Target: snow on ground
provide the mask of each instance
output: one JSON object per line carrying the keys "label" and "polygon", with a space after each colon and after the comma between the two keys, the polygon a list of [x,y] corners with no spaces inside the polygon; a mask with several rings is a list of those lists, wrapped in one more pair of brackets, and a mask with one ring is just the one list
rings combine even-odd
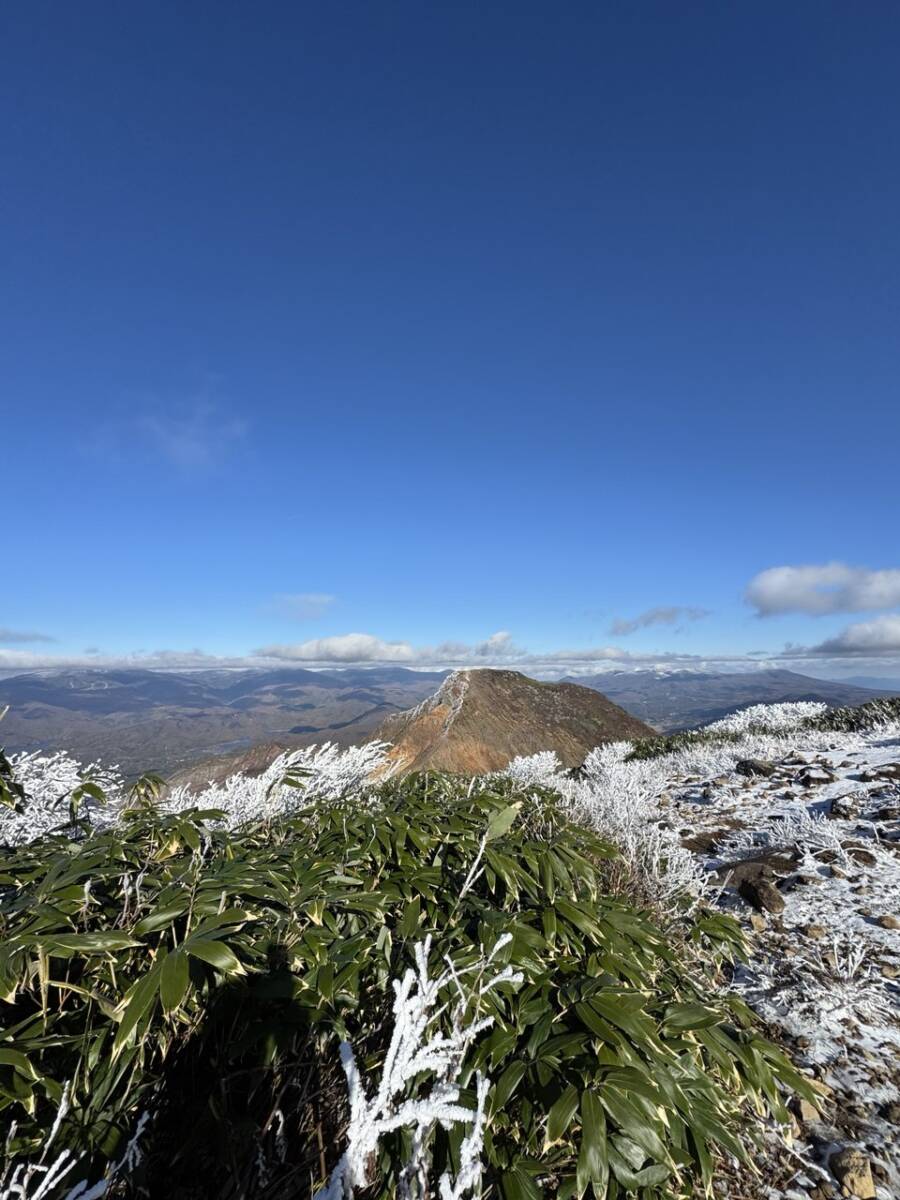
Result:
{"label": "snow on ground", "polygon": [[795,1061],[822,1085],[825,1102],[820,1118],[804,1109],[798,1150],[814,1165],[799,1172],[792,1189],[798,1197],[841,1195],[831,1175],[818,1173],[838,1147],[858,1146],[870,1161],[876,1194],[882,1200],[900,1196],[900,730],[893,728],[867,734],[792,734],[790,750],[772,740],[767,757],[756,766],[735,767],[748,748],[742,743],[729,747],[732,764],[717,773],[674,773],[657,794],[657,820],[691,849],[709,876],[725,886],[718,903],[735,913],[752,934],[751,961],[735,973],[733,986],[789,1045]]}

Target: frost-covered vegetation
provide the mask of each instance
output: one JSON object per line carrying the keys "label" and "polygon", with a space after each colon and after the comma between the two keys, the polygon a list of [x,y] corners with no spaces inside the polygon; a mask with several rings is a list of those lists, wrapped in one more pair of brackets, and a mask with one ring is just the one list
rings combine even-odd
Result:
{"label": "frost-covered vegetation", "polygon": [[50,754],[35,753],[15,755],[0,771],[5,773],[7,784],[5,803],[0,803],[0,845],[22,845],[63,827],[70,827],[83,816],[83,810],[90,803],[115,801],[124,795],[124,786],[118,771],[101,768],[97,763],[86,767],[62,752]]}
{"label": "frost-covered vegetation", "polygon": [[847,707],[830,709],[808,722],[809,727],[824,732],[860,732],[888,728],[900,724],[900,696],[875,699],[857,707]]}
{"label": "frost-covered vegetation", "polygon": [[822,716],[827,710],[827,704],[816,702],[792,702],[784,703],[751,705],[705,727],[707,733],[733,733],[743,735],[748,733],[775,734],[793,730]]}
{"label": "frost-covered vegetation", "polygon": [[728,761],[729,746],[740,747],[740,756],[778,750],[778,742],[769,739],[792,738],[795,734],[861,733],[889,728],[900,723],[900,698],[875,699],[857,707],[830,709],[818,702],[798,702],[750,706],[702,728],[642,739],[629,744],[628,759],[634,761],[665,757],[683,753],[687,762],[695,751],[698,765],[704,764],[703,750],[718,751],[719,761]]}
{"label": "frost-covered vegetation", "polygon": [[[488,1081],[482,1070],[474,1072],[476,1111],[460,1105],[461,1077],[475,1039],[494,1025],[494,1016],[480,1016],[488,992],[503,985],[519,986],[525,977],[508,965],[500,970],[492,966],[500,953],[513,941],[513,934],[505,933],[495,943],[491,951],[467,967],[458,967],[449,959],[442,972],[430,978],[429,963],[431,936],[414,946],[415,969],[409,967],[401,980],[394,980],[393,1029],[375,1094],[368,1097],[350,1042],[341,1042],[341,1058],[347,1080],[350,1118],[346,1134],[347,1149],[332,1172],[328,1185],[317,1192],[314,1200],[337,1200],[368,1184],[381,1139],[395,1130],[411,1129],[409,1159],[400,1172],[398,1194],[402,1198],[429,1194],[430,1152],[436,1127],[471,1126],[459,1147],[456,1179],[445,1169],[437,1184],[441,1200],[456,1200],[475,1191],[480,1183]],[[450,1033],[442,1032],[440,1020],[448,991],[453,997]],[[424,1096],[421,1080],[428,1078]]]}
{"label": "frost-covered vegetation", "polygon": [[44,834],[64,829],[114,826],[150,786],[157,811],[172,814],[199,808],[216,810],[215,823],[235,828],[248,822],[287,816],[315,800],[334,801],[351,796],[355,803],[364,802],[371,773],[384,761],[386,745],[376,742],[343,751],[331,743],[282,754],[258,775],[235,774],[220,784],[211,783],[198,794],[185,787],[164,790],[163,781],[147,776],[129,789],[116,769],[105,769],[94,763],[86,768],[62,752],[49,755],[38,753],[13,755],[9,767],[20,788],[20,797],[0,806],[0,845],[23,845]]}
{"label": "frost-covered vegetation", "polygon": [[718,853],[725,860],[738,860],[758,854],[762,851],[797,851],[799,865],[806,865],[811,856],[818,852],[827,851],[838,861],[845,862],[850,858],[843,844],[843,832],[822,814],[812,814],[803,809],[784,815],[766,815],[751,827],[739,829],[719,843]]}
{"label": "frost-covered vegetation", "polygon": [[706,878],[691,853],[682,847],[678,838],[660,823],[657,801],[661,768],[630,760],[632,743],[618,742],[600,746],[590,753],[578,773],[565,772],[555,754],[546,752],[513,760],[503,774],[523,789],[537,785],[550,788],[564,799],[566,810],[571,820],[590,827],[618,848],[618,884],[631,898],[656,905],[659,917],[681,914],[684,904],[692,905],[706,892]]}
{"label": "frost-covered vegetation", "polygon": [[[709,879],[695,855],[685,849],[660,810],[659,800],[666,797],[673,780],[691,778],[710,780],[732,770],[739,759],[776,759],[790,752],[801,732],[807,749],[824,749],[832,742],[831,713],[820,703],[800,702],[753,706],[702,729],[653,739],[606,744],[592,751],[579,772],[565,772],[555,754],[545,752],[513,760],[503,774],[525,789],[532,784],[552,788],[564,798],[570,817],[589,826],[619,848],[632,896],[654,903],[663,918],[676,902],[704,895]],[[767,834],[743,835],[757,849],[793,834],[832,845],[836,836],[822,820],[800,815],[798,830],[773,826]],[[857,710],[833,710],[838,713],[853,713],[852,728],[858,732],[890,728],[892,720],[900,725],[900,701],[876,701]],[[836,725],[849,724],[851,719],[841,716]]]}
{"label": "frost-covered vegetation", "polygon": [[384,748],[303,751],[254,779],[238,777],[197,794],[162,791],[153,778],[126,789],[114,776],[82,771],[68,759],[27,756],[0,765],[8,807],[0,833],[7,844],[0,881],[0,1105],[10,1123],[0,1195],[5,1197],[166,1195],[177,1177],[180,1196],[350,1196],[499,1196],[689,1196],[698,1181],[709,1184],[718,1155],[739,1156],[751,1112],[785,1117],[781,1089],[806,1087],[781,1053],[757,1033],[747,1007],[718,989],[718,969],[742,945],[737,925],[698,898],[698,882],[672,840],[645,818],[657,780],[652,763],[629,762],[625,745],[599,749],[573,779],[549,755],[511,765],[510,777],[465,781],[431,774],[375,786],[368,779]]}
{"label": "frost-covered vegetation", "polygon": [[[0,883],[0,1106],[10,1123],[0,1176],[1,1200],[81,1200],[162,1192],[175,1171],[184,1195],[440,1197],[574,1195],[688,1196],[698,1180],[709,1182],[718,1155],[739,1155],[750,1110],[784,1117],[783,1088],[806,1089],[784,1057],[756,1033],[748,1008],[719,989],[718,969],[743,946],[737,925],[706,900],[708,877],[664,813],[672,781],[714,780],[743,758],[782,759],[802,736],[806,751],[824,750],[840,731],[845,749],[875,730],[900,732],[900,703],[877,701],[860,709],[826,712],[814,704],[756,706],[692,734],[598,747],[577,772],[566,771],[552,751],[514,760],[501,774],[469,782],[435,774],[387,783],[374,782],[387,748],[377,743],[343,752],[331,745],[284,755],[257,777],[238,775],[194,793],[148,776],[129,788],[114,770],[80,766],[65,754],[0,757],[0,843],[6,846]],[[796,961],[813,1005],[862,1018],[881,1014],[885,992],[858,946],[814,949]],[[718,853],[732,860],[789,847],[803,868],[823,854],[846,864],[848,852],[834,823],[802,809],[770,813],[722,841]],[[823,963],[834,978],[825,996]]]}

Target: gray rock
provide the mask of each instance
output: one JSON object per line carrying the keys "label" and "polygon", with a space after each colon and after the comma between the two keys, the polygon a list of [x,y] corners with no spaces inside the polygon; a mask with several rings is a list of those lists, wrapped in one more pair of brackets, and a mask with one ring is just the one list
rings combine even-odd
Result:
{"label": "gray rock", "polygon": [[826,936],[827,931],[825,927],[818,924],[812,923],[801,927],[801,933],[806,937],[812,940],[820,940]]}
{"label": "gray rock", "polygon": [[762,760],[749,758],[740,760],[735,764],[735,770],[737,773],[747,777],[760,776],[769,777],[775,773],[776,768],[774,764]]}
{"label": "gray rock", "polygon": [[796,867],[800,855],[788,854],[778,850],[767,849],[754,857],[727,864],[715,871],[715,878],[720,882],[737,887],[745,880],[754,880],[760,877],[770,878],[774,876],[789,875]]}
{"label": "gray rock", "polygon": [[813,766],[803,771],[798,775],[797,780],[803,787],[813,787],[818,786],[835,781],[836,777],[833,772],[824,767],[818,766]]}
{"label": "gray rock", "polygon": [[855,819],[859,814],[860,809],[856,797],[851,793],[832,799],[827,814],[828,818],[850,820]]}
{"label": "gray rock", "polygon": [[784,898],[775,885],[765,878],[760,877],[755,879],[746,878],[739,884],[739,894],[758,911],[763,911],[773,914],[779,914],[784,910],[785,904]]}

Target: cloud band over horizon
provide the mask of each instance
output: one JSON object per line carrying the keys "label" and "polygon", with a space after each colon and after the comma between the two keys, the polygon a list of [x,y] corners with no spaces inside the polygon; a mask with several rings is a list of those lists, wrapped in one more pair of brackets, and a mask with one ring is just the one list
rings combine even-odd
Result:
{"label": "cloud band over horizon", "polygon": [[[316,669],[356,666],[404,666],[414,669],[447,669],[469,666],[509,667],[539,674],[583,674],[593,671],[683,666],[757,670],[767,664],[823,667],[830,662],[846,669],[847,660],[872,662],[877,668],[900,671],[900,613],[886,613],[852,624],[823,640],[807,645],[786,642],[781,649],[739,652],[690,653],[668,650],[632,651],[615,645],[587,646],[536,652],[517,644],[508,630],[501,630],[476,643],[448,640],[420,646],[404,639],[386,639],[368,632],[352,632],[289,642],[269,642],[245,654],[211,654],[201,649],[139,651],[105,655],[93,647],[81,654],[51,653],[1,646],[56,641],[42,633],[0,627],[0,670],[7,672],[74,666],[101,668],[136,667],[159,670],[254,667],[290,664]],[[822,565],[772,567],[757,574],[746,587],[745,598],[759,617],[771,618],[797,612],[816,618],[841,612],[900,607],[900,569],[871,570],[834,562]],[[708,609],[675,605],[651,607],[632,618],[614,620],[609,630],[620,638],[645,629],[676,626],[712,615]],[[336,605],[336,596],[326,592],[278,593],[270,603],[270,610],[285,618],[304,621],[320,619]]]}
{"label": "cloud band over horizon", "polygon": [[775,666],[802,669],[804,663],[823,670],[831,660],[838,668],[850,658],[857,664],[867,660],[881,668],[895,666],[900,674],[900,617],[855,624],[833,638],[811,647],[788,645],[781,651],[707,655],[672,652],[635,652],[611,645],[533,652],[516,644],[505,630],[474,644],[448,641],[431,646],[415,646],[406,640],[389,641],[368,633],[352,633],[291,644],[264,645],[246,655],[214,655],[199,649],[184,651],[164,650],[118,654],[86,653],[78,655],[53,655],[33,651],[0,649],[0,670],[8,672],[67,668],[177,670],[261,668],[283,666],[321,670],[355,667],[401,666],[418,671],[486,667],[513,669],[540,676],[581,675],[609,670],[666,669],[753,671]]}

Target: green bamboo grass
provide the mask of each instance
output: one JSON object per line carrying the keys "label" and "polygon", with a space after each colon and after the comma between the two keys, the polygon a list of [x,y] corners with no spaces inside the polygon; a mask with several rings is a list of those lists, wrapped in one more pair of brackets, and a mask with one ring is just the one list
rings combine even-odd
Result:
{"label": "green bamboo grass", "polygon": [[[742,1154],[738,1131],[750,1110],[786,1119],[782,1092],[807,1087],[778,1050],[759,1035],[745,1006],[716,989],[716,975],[742,942],[731,919],[701,908],[664,935],[651,918],[607,890],[615,850],[567,821],[552,793],[518,794],[510,783],[470,783],[433,774],[386,785],[369,802],[318,803],[290,818],[225,832],[210,811],[161,816],[154,785],[138,789],[131,810],[114,829],[53,837],[3,854],[0,866],[0,1111],[18,1126],[7,1156],[38,1154],[67,1081],[73,1102],[57,1143],[88,1152],[67,1182],[95,1178],[121,1152],[142,1112],[151,1111],[144,1159],[133,1182],[155,1194],[176,1178],[180,1196],[288,1197],[322,1183],[339,1155],[346,1112],[337,1041],[350,1036],[366,1072],[376,1073],[385,1048],[388,981],[407,964],[412,945],[430,932],[438,949],[463,963],[508,931],[513,937],[500,958],[525,975],[517,992],[493,996],[495,1026],[481,1041],[467,1071],[486,1070],[493,1083],[485,1148],[484,1197],[679,1197],[709,1186],[718,1153]],[[381,1149],[374,1195],[393,1198],[404,1151],[401,1135]],[[443,1134],[435,1147],[435,1174],[459,1145]]]}

